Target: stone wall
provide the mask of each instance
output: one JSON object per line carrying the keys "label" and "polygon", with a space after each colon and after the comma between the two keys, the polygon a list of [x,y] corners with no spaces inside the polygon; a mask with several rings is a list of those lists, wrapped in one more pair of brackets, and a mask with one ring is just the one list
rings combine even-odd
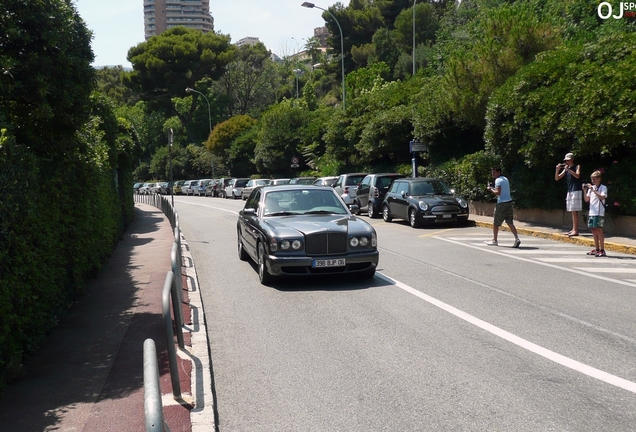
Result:
{"label": "stone wall", "polygon": [[[564,210],[515,209],[514,216],[515,220],[540,225],[567,230],[571,228],[572,223],[570,213]],[[608,235],[628,237],[636,237],[636,217],[632,216],[618,216],[610,214],[606,215],[604,231]],[[474,201],[470,201],[469,206],[471,214],[487,216],[492,216],[494,211],[495,204]],[[583,231],[587,230],[587,224],[584,218],[585,210],[581,216],[580,226]]]}

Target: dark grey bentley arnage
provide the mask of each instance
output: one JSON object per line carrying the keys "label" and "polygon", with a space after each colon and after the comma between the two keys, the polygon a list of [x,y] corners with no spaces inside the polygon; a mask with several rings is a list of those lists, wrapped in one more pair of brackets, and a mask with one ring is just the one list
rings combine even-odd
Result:
{"label": "dark grey bentley arnage", "polygon": [[257,263],[260,281],[264,284],[270,283],[275,276],[291,275],[296,276],[324,274],[357,274],[366,278],[373,277],[379,260],[376,232],[370,224],[352,214],[342,200],[331,187],[306,185],[261,186],[253,190],[239,216],[237,225],[238,253],[240,260],[246,260],[249,256]]}

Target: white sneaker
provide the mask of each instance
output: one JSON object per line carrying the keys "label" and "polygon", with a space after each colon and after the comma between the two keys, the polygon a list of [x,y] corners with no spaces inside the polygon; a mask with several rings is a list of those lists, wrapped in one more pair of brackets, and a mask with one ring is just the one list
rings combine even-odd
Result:
{"label": "white sneaker", "polygon": [[492,246],[498,246],[498,242],[494,240],[489,240],[491,241],[487,241],[483,242],[487,245]]}
{"label": "white sneaker", "polygon": [[516,238],[514,243],[513,248],[517,248],[519,247],[521,243],[519,238]]}

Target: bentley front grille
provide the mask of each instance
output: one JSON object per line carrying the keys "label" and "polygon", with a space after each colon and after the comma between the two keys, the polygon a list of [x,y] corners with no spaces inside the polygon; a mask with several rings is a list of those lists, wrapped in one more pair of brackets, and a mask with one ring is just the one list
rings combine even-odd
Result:
{"label": "bentley front grille", "polygon": [[306,236],[306,251],[307,255],[320,255],[339,254],[346,253],[347,247],[347,234],[331,233],[319,233]]}

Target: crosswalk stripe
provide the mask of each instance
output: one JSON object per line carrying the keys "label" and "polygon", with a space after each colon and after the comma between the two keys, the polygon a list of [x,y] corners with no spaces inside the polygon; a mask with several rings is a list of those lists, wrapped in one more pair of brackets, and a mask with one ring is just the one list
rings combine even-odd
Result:
{"label": "crosswalk stripe", "polygon": [[583,267],[574,267],[575,269],[587,272],[596,273],[636,273],[636,268],[605,268]]}
{"label": "crosswalk stripe", "polygon": [[[500,243],[498,247],[489,246],[482,244],[472,244],[475,246],[483,246],[484,249],[489,248],[487,249],[497,250],[508,253],[516,255],[534,254],[557,255],[570,255],[577,254],[577,251],[573,250],[558,250],[532,249],[524,249],[524,244],[522,243],[521,247],[517,249],[512,248],[512,245],[506,245]],[[581,251],[580,254],[585,255],[585,252]]]}
{"label": "crosswalk stripe", "polygon": [[544,258],[536,258],[536,260],[544,262],[561,263],[571,263],[584,262],[590,264],[606,264],[611,263],[615,264],[621,262],[617,260],[610,258],[605,258],[601,260],[595,258],[597,257],[589,256],[591,257],[579,257],[557,258],[550,258],[552,257]]}

